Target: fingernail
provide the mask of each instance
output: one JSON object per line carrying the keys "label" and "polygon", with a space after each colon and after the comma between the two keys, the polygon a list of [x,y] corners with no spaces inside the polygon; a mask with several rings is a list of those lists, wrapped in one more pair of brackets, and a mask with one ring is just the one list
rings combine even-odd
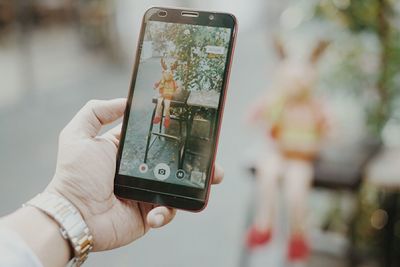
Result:
{"label": "fingernail", "polygon": [[163,225],[164,221],[164,216],[161,214],[156,214],[154,217],[154,221],[152,222],[154,222],[153,226],[156,227],[161,227]]}

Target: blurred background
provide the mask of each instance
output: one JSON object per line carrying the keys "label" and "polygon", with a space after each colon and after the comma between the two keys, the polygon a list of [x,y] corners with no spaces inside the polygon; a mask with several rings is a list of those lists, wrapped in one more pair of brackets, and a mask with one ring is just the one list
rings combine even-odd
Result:
{"label": "blurred background", "polygon": [[[239,31],[217,160],[225,168],[225,179],[222,186],[213,187],[208,208],[200,214],[180,212],[172,223],[161,230],[151,231],[146,237],[123,248],[90,256],[86,266],[287,266],[285,223],[281,224],[271,244],[255,251],[248,251],[244,244],[245,234],[254,213],[254,180],[251,168],[262,149],[265,136],[264,131],[247,125],[244,118],[253,102],[270,88],[274,72],[279,62],[272,41],[278,35],[292,57],[302,57],[309,54],[318,41],[327,40],[330,44],[318,65],[318,84],[316,92],[325,102],[333,119],[330,135],[314,165],[315,177],[309,202],[307,224],[312,251],[310,260],[303,266],[400,266],[400,2],[393,0],[298,0],[294,1],[252,0],[189,0],[173,1],[115,0],[0,0],[0,165],[1,175],[0,198],[0,214],[9,213],[42,190],[52,177],[56,162],[58,133],[79,109],[90,99],[107,99],[127,96],[142,13],[150,6],[180,6],[235,13],[239,22]],[[283,207],[278,218],[284,222],[286,216]]]}

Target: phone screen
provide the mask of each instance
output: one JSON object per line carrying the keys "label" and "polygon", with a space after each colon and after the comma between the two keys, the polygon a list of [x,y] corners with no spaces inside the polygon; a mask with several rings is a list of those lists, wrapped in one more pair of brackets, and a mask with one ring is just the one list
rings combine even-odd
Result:
{"label": "phone screen", "polygon": [[156,20],[147,20],[142,31],[139,53],[140,57],[138,62],[137,73],[132,82],[130,106],[124,134],[122,148],[117,173],[133,180],[142,180],[141,186],[154,188],[154,184],[164,184],[165,192],[173,186],[203,190],[207,184],[214,155],[219,124],[221,105],[223,100],[227,65],[229,59],[232,33],[232,28],[219,26],[199,25],[192,23],[173,22]]}

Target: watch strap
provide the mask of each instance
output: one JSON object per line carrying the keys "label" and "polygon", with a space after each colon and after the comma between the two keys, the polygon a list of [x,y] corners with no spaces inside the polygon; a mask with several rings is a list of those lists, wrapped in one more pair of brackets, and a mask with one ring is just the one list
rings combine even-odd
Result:
{"label": "watch strap", "polygon": [[44,192],[39,194],[25,204],[27,206],[32,206],[42,211],[57,222],[60,227],[60,231],[62,235],[71,245],[74,256],[72,260],[72,266],[80,266],[84,263],[93,247],[93,238],[88,227],[78,209],[66,199],[58,195],[48,192]]}

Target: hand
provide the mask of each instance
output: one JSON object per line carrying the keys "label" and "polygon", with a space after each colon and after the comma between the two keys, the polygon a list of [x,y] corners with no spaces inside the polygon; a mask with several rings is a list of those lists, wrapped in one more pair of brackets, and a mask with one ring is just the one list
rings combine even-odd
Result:
{"label": "hand", "polygon": [[[113,249],[127,244],[142,236],[151,228],[157,228],[165,225],[173,219],[176,213],[175,209],[143,203],[119,199],[113,194],[113,187],[116,164],[116,157],[121,126],[114,128],[102,135],[98,136],[101,127],[118,119],[123,115],[126,104],[126,99],[117,99],[108,101],[93,100],[88,102],[62,131],[59,137],[59,147],[57,164],[55,176],[46,190],[63,196],[78,208],[92,233],[94,238],[94,251]],[[223,170],[217,165],[212,182],[216,184],[222,182]]]}

